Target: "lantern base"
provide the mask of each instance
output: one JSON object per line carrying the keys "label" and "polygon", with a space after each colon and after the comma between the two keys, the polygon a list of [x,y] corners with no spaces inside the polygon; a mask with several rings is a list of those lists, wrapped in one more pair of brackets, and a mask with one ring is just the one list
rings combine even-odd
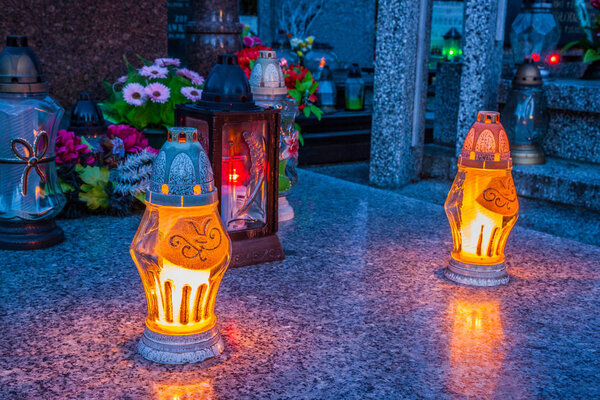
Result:
{"label": "lantern base", "polygon": [[239,267],[283,260],[285,256],[281,243],[276,234],[257,238],[237,240],[232,237],[232,257],[229,267]]}
{"label": "lantern base", "polygon": [[281,222],[291,220],[295,217],[294,211],[289,202],[285,196],[280,196],[278,199],[278,221]]}
{"label": "lantern base", "polygon": [[541,148],[537,146],[529,145],[511,145],[510,150],[513,164],[518,165],[536,165],[545,163],[545,157],[544,153]]}
{"label": "lantern base", "polygon": [[0,223],[0,249],[17,250],[26,250],[41,249],[53,246],[63,242],[65,238],[63,230],[55,223],[54,219],[48,220],[22,223],[12,223],[4,222]]}
{"label": "lantern base", "polygon": [[485,287],[496,286],[506,284],[509,282],[509,276],[506,271],[505,263],[490,265],[481,265],[464,263],[451,258],[449,265],[444,274],[449,280],[462,284],[474,286],[481,286]]}
{"label": "lantern base", "polygon": [[138,352],[146,359],[154,362],[166,364],[182,364],[202,362],[207,359],[219,356],[223,352],[224,346],[221,336],[216,326],[209,330],[198,334],[186,335],[169,335],[158,333],[146,328],[138,345]]}

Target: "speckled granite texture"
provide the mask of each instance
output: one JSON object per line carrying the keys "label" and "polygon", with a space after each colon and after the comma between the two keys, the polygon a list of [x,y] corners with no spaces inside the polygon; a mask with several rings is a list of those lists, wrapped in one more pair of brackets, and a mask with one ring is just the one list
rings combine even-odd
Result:
{"label": "speckled granite texture", "polygon": [[496,40],[498,5],[498,0],[464,0],[463,55],[462,59],[463,67],[460,88],[460,101],[457,126],[456,156],[462,149],[464,139],[477,116],[478,110],[497,110],[497,89],[499,84],[502,65],[502,50],[503,40]]}
{"label": "speckled granite texture", "polygon": [[[547,155],[572,160],[596,163],[600,163],[600,82],[568,79],[545,80],[544,84],[549,112],[549,121],[548,132],[542,144],[544,151]],[[503,80],[500,86],[499,103],[505,103],[510,87],[510,80]]]}
{"label": "speckled granite texture", "polygon": [[140,218],[91,218],[61,222],[68,240],[54,249],[22,253],[3,251],[0,272],[0,399],[133,399],[166,398],[251,399],[355,399],[554,398],[584,399],[600,397],[600,348],[600,248],[542,234],[516,226],[507,246],[508,270],[512,278],[508,286],[491,289],[461,287],[445,281],[442,276],[451,248],[450,232],[442,207],[391,193],[300,170],[299,186],[290,197],[297,218],[279,231],[287,255],[286,261],[226,271],[216,305],[226,349],[221,358],[200,365],[166,366],[149,363],[135,352],[142,331],[146,307],[141,281],[127,251]]}
{"label": "speckled granite texture", "polygon": [[127,72],[122,58],[125,54],[131,62],[137,60],[136,53],[150,59],[167,56],[167,0],[138,1],[86,0],[21,1],[0,0],[0,8],[4,16],[0,19],[0,39],[1,47],[5,47],[5,38],[7,34],[24,34],[29,36],[29,43],[40,59],[50,85],[51,93],[56,97],[63,107],[71,108],[77,100],[77,93],[81,91],[92,91],[96,100],[104,99],[105,91],[102,85],[102,78],[112,82]]}
{"label": "speckled granite texture", "polygon": [[[420,18],[420,2],[413,2],[393,0],[379,0],[374,86],[374,100],[371,139],[370,181],[374,186],[397,187],[407,184],[420,174],[425,122],[425,105],[426,95],[422,96],[420,107],[422,118],[418,121],[419,129],[417,145],[413,146],[412,138],[413,132],[413,114],[415,110],[415,96],[417,85],[421,85],[422,93],[426,93],[427,73],[423,74],[422,82],[416,82],[419,40],[418,29]],[[422,46],[429,50],[429,34],[427,30]],[[432,2],[428,2],[427,21],[431,20]],[[423,64],[427,66],[428,50]],[[405,29],[410,25],[415,29]]]}
{"label": "speckled granite texture", "polygon": [[433,123],[433,139],[435,143],[439,144],[455,146],[457,134],[456,134],[459,104],[460,81],[461,77],[462,66],[462,62],[439,62],[436,75],[435,88],[434,107],[435,117]]}

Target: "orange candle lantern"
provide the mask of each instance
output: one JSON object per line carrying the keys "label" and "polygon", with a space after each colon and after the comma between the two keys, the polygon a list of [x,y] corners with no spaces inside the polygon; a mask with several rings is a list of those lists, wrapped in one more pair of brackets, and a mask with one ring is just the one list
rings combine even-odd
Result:
{"label": "orange candle lantern", "polygon": [[450,263],[445,273],[446,277],[456,282],[478,286],[493,286],[507,283],[509,279],[504,262],[504,249],[510,232],[518,217],[518,201],[511,173],[512,163],[507,135],[499,120],[499,112],[480,111],[466,138],[462,151],[458,159],[458,171],[445,203],[445,210],[450,223],[453,240],[453,247]]}
{"label": "orange candle lantern", "polygon": [[197,362],[219,355],[223,349],[223,342],[217,329],[214,308],[218,287],[231,258],[231,245],[229,237],[218,213],[218,196],[210,163],[206,154],[199,142],[196,128],[170,128],[166,142],[161,149],[154,162],[150,187],[146,195],[146,210],[130,248],[131,254],[140,274],[146,295],[148,308],[145,331],[138,347],[139,352],[146,358],[152,361],[173,364]]}

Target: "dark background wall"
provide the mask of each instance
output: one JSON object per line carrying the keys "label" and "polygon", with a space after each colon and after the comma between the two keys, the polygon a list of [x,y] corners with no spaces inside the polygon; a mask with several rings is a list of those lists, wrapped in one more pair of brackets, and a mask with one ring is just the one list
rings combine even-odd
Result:
{"label": "dark background wall", "polygon": [[24,34],[29,36],[29,43],[40,59],[51,86],[51,92],[65,108],[72,107],[78,91],[93,91],[96,100],[101,100],[106,96],[100,80],[105,79],[111,82],[126,72],[123,56],[127,56],[130,61],[137,61],[136,54],[140,54],[146,58],[165,57],[167,53],[167,0],[54,0],[50,1],[36,0],[0,0],[0,36],[4,46],[4,39],[7,34]]}

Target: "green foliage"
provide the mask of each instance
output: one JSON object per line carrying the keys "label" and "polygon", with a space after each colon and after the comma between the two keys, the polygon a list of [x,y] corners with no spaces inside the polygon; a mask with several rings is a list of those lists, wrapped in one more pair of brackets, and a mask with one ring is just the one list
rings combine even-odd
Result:
{"label": "green foliage", "polygon": [[286,177],[285,172],[286,167],[287,163],[287,159],[279,162],[279,175],[278,190],[280,193],[288,191],[291,187],[291,183],[289,179],[289,178]]}
{"label": "green foliage", "polygon": [[109,172],[108,168],[93,167],[91,166],[84,167],[79,164],[76,167],[76,171],[79,175],[79,178],[84,182],[80,188],[79,199],[84,202],[91,210],[101,209],[105,209],[109,207],[110,203],[109,197],[106,189],[109,183]]}
{"label": "green foliage", "polygon": [[600,60],[600,54],[597,50],[593,49],[588,49],[585,54],[584,57],[583,61],[586,62],[594,62]]}

